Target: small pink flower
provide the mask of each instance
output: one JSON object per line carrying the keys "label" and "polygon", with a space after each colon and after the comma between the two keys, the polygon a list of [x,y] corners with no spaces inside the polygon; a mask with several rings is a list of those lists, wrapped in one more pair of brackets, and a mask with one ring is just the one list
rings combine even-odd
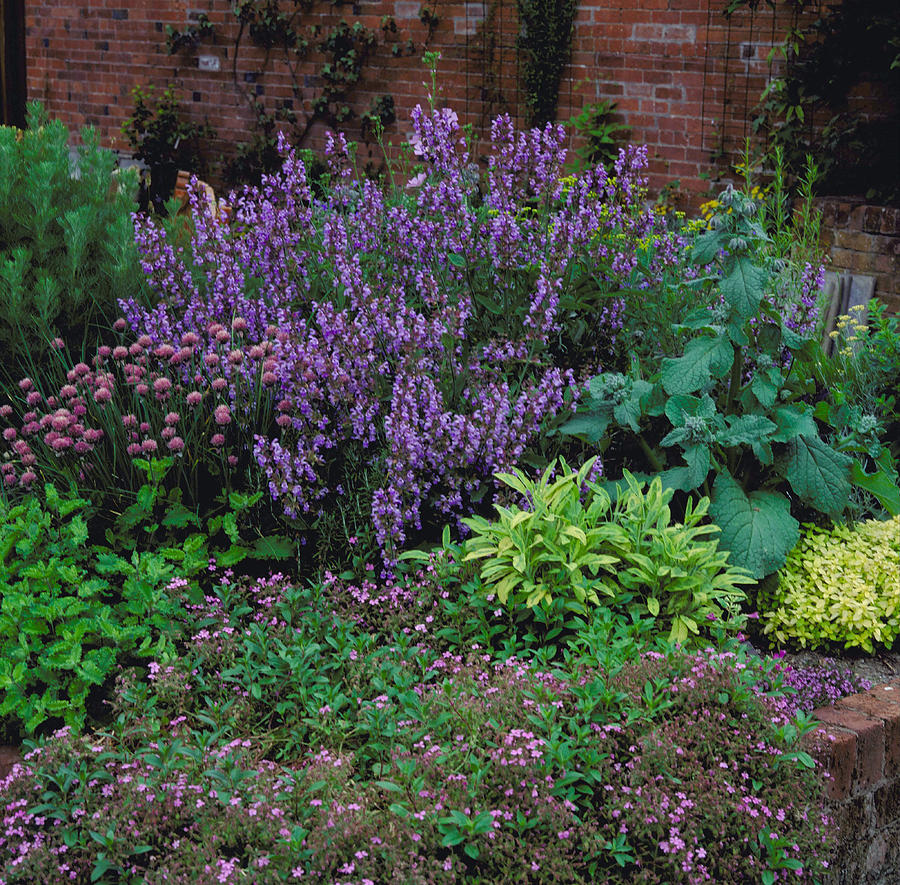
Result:
{"label": "small pink flower", "polygon": [[200,403],[202,399],[202,394],[198,391],[192,391],[187,394],[186,401],[189,406],[193,407]]}
{"label": "small pink flower", "polygon": [[131,356],[136,357],[143,353],[143,347],[138,343],[134,343],[129,346],[128,351]]}
{"label": "small pink flower", "polygon": [[7,427],[3,432],[2,436],[5,441],[10,442],[14,441],[17,436],[17,432],[15,428],[11,427]]}
{"label": "small pink flower", "polygon": [[229,333],[224,329],[219,330],[215,336],[215,340],[219,343],[223,343],[227,342],[230,338]]}
{"label": "small pink flower", "polygon": [[142,453],[142,448],[140,443],[132,443],[128,445],[127,450],[128,455],[133,457],[138,455]]}
{"label": "small pink flower", "polygon": [[118,332],[122,332],[127,328],[127,324],[125,318],[117,318],[113,324],[113,329]]}
{"label": "small pink flower", "polygon": [[114,360],[124,360],[128,355],[128,350],[125,346],[119,345],[114,348],[112,352],[112,356]]}
{"label": "small pink flower", "polygon": [[11,406],[9,404],[5,404],[2,406],[0,406],[0,417],[4,418],[9,418],[12,414],[13,411]]}
{"label": "small pink flower", "polygon": [[18,385],[23,392],[26,392],[32,389],[34,385],[32,379],[26,377],[21,379],[18,383]]}
{"label": "small pink flower", "polygon": [[154,354],[157,358],[164,359],[169,359],[173,354],[175,352],[173,347],[169,343],[165,343],[158,346],[154,349]]}
{"label": "small pink flower", "polygon": [[211,438],[211,444],[215,447],[220,447],[224,445],[225,441],[224,435],[220,433],[215,433]]}
{"label": "small pink flower", "polygon": [[238,461],[238,457],[234,455],[229,455],[227,459],[227,463],[232,467],[237,465]]}
{"label": "small pink flower", "polygon": [[168,441],[167,447],[169,451],[177,453],[183,451],[185,445],[183,440],[180,436],[175,436]]}
{"label": "small pink flower", "polygon": [[150,389],[148,385],[144,383],[139,383],[141,384],[136,385],[135,390],[139,396],[144,396],[148,394]]}
{"label": "small pink flower", "polygon": [[95,390],[93,395],[94,399],[97,403],[102,404],[109,402],[112,397],[111,393],[108,388],[102,387]]}
{"label": "small pink flower", "polygon": [[74,448],[75,453],[79,455],[84,455],[92,451],[93,451],[93,446],[83,440],[80,440],[75,443]]}
{"label": "small pink flower", "polygon": [[60,396],[66,399],[70,399],[77,396],[78,392],[76,387],[71,384],[67,384],[61,388],[60,392]]}
{"label": "small pink flower", "polygon": [[217,406],[214,412],[214,417],[217,424],[221,426],[228,425],[231,421],[231,415],[227,405],[222,404]]}
{"label": "small pink flower", "polygon": [[24,486],[28,486],[32,484],[37,478],[36,474],[32,471],[29,470],[24,472],[21,476],[20,480],[20,484]]}
{"label": "small pink flower", "polygon": [[204,356],[204,363],[211,368],[219,365],[220,359],[218,355],[214,353],[209,353]]}
{"label": "small pink flower", "polygon": [[74,371],[78,377],[84,376],[90,374],[90,368],[84,362],[78,362],[74,367]]}
{"label": "small pink flower", "polygon": [[62,338],[57,337],[51,342],[51,346],[55,349],[61,350],[65,347],[65,343]]}
{"label": "small pink flower", "polygon": [[139,426],[140,432],[144,434],[148,434],[150,430],[150,424],[147,422],[141,422]]}
{"label": "small pink flower", "polygon": [[71,447],[73,443],[72,439],[66,436],[57,436],[52,442],[52,447],[54,451],[61,452],[66,450]]}
{"label": "small pink flower", "polygon": [[292,419],[290,415],[286,414],[280,414],[276,419],[276,424],[280,427],[286,427],[292,425]]}
{"label": "small pink flower", "polygon": [[149,453],[157,451],[158,447],[156,440],[150,439],[146,439],[141,443],[141,448],[144,453]]}
{"label": "small pink flower", "polygon": [[172,387],[171,381],[166,377],[160,377],[154,380],[153,385],[154,392],[158,395],[167,395]]}
{"label": "small pink flower", "polygon": [[98,355],[104,359],[109,357],[111,353],[111,348],[107,345],[101,345],[98,350]]}
{"label": "small pink flower", "polygon": [[186,347],[191,347],[195,345],[199,342],[200,338],[195,332],[186,332],[181,337],[181,344]]}
{"label": "small pink flower", "polygon": [[122,423],[123,427],[128,428],[136,426],[138,422],[136,416],[133,414],[127,414],[122,416]]}
{"label": "small pink flower", "polygon": [[43,398],[39,391],[33,390],[27,394],[26,400],[27,406],[34,406],[42,402]]}
{"label": "small pink flower", "polygon": [[170,425],[177,424],[180,418],[179,413],[172,411],[167,413],[164,419],[165,424]]}
{"label": "small pink flower", "polygon": [[149,348],[152,344],[152,340],[149,336],[145,334],[138,337],[137,342],[142,348]]}
{"label": "small pink flower", "polygon": [[217,377],[212,381],[211,386],[214,391],[219,392],[223,391],[227,386],[227,380],[221,377]]}
{"label": "small pink flower", "polygon": [[243,317],[238,316],[233,319],[232,324],[232,331],[239,332],[246,331],[247,327],[248,327],[247,322]]}
{"label": "small pink flower", "polygon": [[243,362],[244,356],[243,352],[239,349],[233,349],[228,354],[228,362],[232,365],[241,365]]}
{"label": "small pink flower", "polygon": [[164,440],[169,440],[176,435],[176,431],[174,427],[170,426],[166,426],[161,430],[161,435]]}
{"label": "small pink flower", "polygon": [[266,386],[271,386],[275,384],[277,380],[277,376],[271,371],[267,371],[262,374],[262,383]]}
{"label": "small pink flower", "polygon": [[252,359],[261,359],[264,355],[265,351],[263,349],[260,345],[257,344],[252,346],[249,350],[249,357]]}

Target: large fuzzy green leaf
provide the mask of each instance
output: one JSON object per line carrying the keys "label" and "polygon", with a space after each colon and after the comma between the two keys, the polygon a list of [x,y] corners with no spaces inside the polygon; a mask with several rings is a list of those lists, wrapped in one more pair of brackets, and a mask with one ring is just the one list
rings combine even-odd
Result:
{"label": "large fuzzy green leaf", "polygon": [[706,385],[712,376],[722,378],[730,371],[734,357],[734,351],[730,342],[724,336],[714,337],[705,336],[691,341],[687,346],[682,357],[663,360],[661,379],[663,387],[669,395],[694,393]]}
{"label": "large fuzzy green leaf", "polygon": [[839,517],[845,508],[850,495],[850,471],[852,459],[846,455],[833,449],[816,436],[800,435],[789,441],[785,451],[777,460],[776,465],[780,473],[787,479],[794,491],[803,501],[834,518]]}
{"label": "large fuzzy green leaf", "polygon": [[765,270],[748,257],[743,256],[736,259],[729,273],[722,278],[720,285],[721,290],[728,304],[744,319],[755,315],[759,306],[764,290],[767,274]]}
{"label": "large fuzzy green leaf", "polygon": [[731,564],[745,568],[756,578],[760,579],[778,570],[784,563],[788,554],[799,538],[799,523],[791,516],[789,501],[780,493],[765,491],[754,491],[747,494],[726,469],[717,476],[713,487],[710,504],[710,515],[721,529],[720,546],[731,551]]}

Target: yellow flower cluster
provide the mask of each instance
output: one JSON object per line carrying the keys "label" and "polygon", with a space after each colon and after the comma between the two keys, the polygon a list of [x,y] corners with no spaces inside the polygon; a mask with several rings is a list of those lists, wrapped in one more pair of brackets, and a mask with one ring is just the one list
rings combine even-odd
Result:
{"label": "yellow flower cluster", "polygon": [[849,357],[853,355],[854,350],[851,345],[857,342],[864,341],[869,330],[868,326],[860,322],[859,314],[866,309],[864,305],[855,305],[849,309],[851,313],[838,316],[834,329],[829,334],[830,338],[836,341],[842,338],[842,344],[836,352],[841,356]]}

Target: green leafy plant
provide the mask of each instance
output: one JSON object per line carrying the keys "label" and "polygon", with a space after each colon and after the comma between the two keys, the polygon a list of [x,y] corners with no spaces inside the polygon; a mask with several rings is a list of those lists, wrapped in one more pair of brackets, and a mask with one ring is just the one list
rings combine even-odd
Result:
{"label": "green leafy plant", "polygon": [[151,175],[149,194],[150,201],[159,210],[172,194],[179,170],[203,172],[204,164],[200,154],[200,141],[215,138],[215,132],[208,122],[200,124],[185,121],[182,117],[180,103],[174,85],[169,85],[157,97],[153,85],[146,87],[136,87],[131,91],[135,109],[122,125],[122,131],[132,148],[134,156],[147,164]]}
{"label": "green leafy plant", "polygon": [[[783,58],[783,73],[769,78],[760,99],[753,129],[784,149],[789,171],[800,176],[806,154],[813,153],[822,168],[821,192],[864,195],[871,200],[896,203],[900,196],[900,178],[895,160],[900,148],[900,104],[896,98],[900,81],[900,21],[893,0],[860,0],[849,7],[834,4],[819,8],[808,26],[797,28],[797,19],[771,50],[770,61],[778,54]],[[730,0],[726,15],[744,6],[757,7],[759,0]],[[863,104],[857,99],[862,86],[876,98]],[[813,5],[806,0],[792,3],[798,13]]]}
{"label": "green leafy plant", "polygon": [[578,159],[577,166],[581,168],[598,164],[609,166],[615,159],[629,129],[626,125],[616,122],[613,118],[617,104],[611,100],[602,100],[585,106],[579,114],[571,117],[569,122],[577,135],[585,138],[585,144],[575,150]]}
{"label": "green leafy plant", "polygon": [[184,557],[169,551],[135,553],[129,561],[109,553],[98,555],[88,544],[88,501],[60,493],[48,483],[40,496],[34,495],[14,507],[0,505],[0,712],[4,730],[12,737],[21,729],[30,734],[48,720],[59,720],[76,729],[84,725],[89,695],[99,692],[119,664],[134,656],[159,655],[173,648],[174,619],[185,611],[169,599],[165,588],[176,574],[174,562]]}
{"label": "green leafy plant", "polygon": [[551,480],[555,464],[548,468],[536,483],[519,471],[496,476],[528,501],[526,509],[498,507],[498,521],[477,517],[464,520],[475,535],[465,543],[463,561],[485,560],[481,567],[482,592],[495,593],[502,605],[548,608],[558,596],[565,610],[587,615],[589,604],[634,611],[638,616],[656,618],[660,626],[669,628],[669,640],[683,642],[692,634],[696,635],[707,620],[738,622],[738,608],[745,595],[738,585],[754,582],[741,570],[729,567],[727,554],[706,538],[718,529],[702,524],[709,502],[702,498],[695,509],[689,505],[682,524],[673,525],[669,503],[673,493],[656,478],[646,491],[629,473],[615,503],[603,489],[588,479],[597,459],[591,459],[575,473],[562,461],[560,477]]}
{"label": "green leafy plant", "polygon": [[136,208],[137,180],[132,171],[116,170],[116,155],[99,147],[96,132],[83,128],[76,161],[70,159],[67,128],[58,120],[50,121],[38,103],[30,103],[25,131],[0,126],[0,301],[5,306],[0,315],[0,373],[9,378],[25,364],[40,364],[52,340],[61,335],[79,352],[98,326],[111,323],[117,314],[116,297],[140,293],[146,289],[135,246],[130,213]]}
{"label": "green leafy plant", "polygon": [[791,329],[767,295],[771,271],[759,257],[767,236],[757,217],[757,205],[746,195],[730,189],[720,195],[721,212],[714,217],[712,227],[699,236],[693,248],[694,263],[715,266],[718,272],[712,279],[721,294],[721,305],[689,314],[678,328],[689,337],[681,356],[663,359],[660,370],[645,380],[636,366],[629,375],[607,373],[592,379],[579,413],[563,430],[607,447],[611,432],[635,440],[638,466],[659,474],[665,487],[710,496],[710,516],[722,528],[721,545],[732,553],[732,562],[760,578],[780,568],[799,535],[799,517],[812,512],[837,519],[848,509],[852,483],[859,481],[859,463],[822,439],[810,399],[816,388],[804,365],[818,350],[818,342]]}
{"label": "green leafy plant", "polygon": [[847,648],[857,647],[873,654],[876,646],[891,649],[900,630],[900,515],[885,521],[872,520],[848,526],[823,527],[808,525],[776,578],[767,583],[758,600],[764,633],[781,644],[789,643],[812,648],[830,643],[841,643]]}

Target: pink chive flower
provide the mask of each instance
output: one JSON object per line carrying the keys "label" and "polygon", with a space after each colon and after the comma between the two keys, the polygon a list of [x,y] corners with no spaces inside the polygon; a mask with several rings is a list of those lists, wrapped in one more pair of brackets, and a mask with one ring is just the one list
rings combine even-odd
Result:
{"label": "pink chive flower", "polygon": [[155,393],[158,399],[166,399],[172,387],[172,383],[167,377],[161,377],[154,380],[153,387]]}
{"label": "pink chive flower", "polygon": [[168,413],[167,413],[164,419],[164,423],[168,425],[172,425],[177,424],[180,419],[179,413],[173,411]]}
{"label": "pink chive flower", "polygon": [[180,436],[175,436],[167,442],[167,446],[168,450],[175,453],[183,451],[185,445],[183,440]]}
{"label": "pink chive flower", "polygon": [[37,478],[36,474],[32,471],[29,470],[24,472],[21,476],[20,480],[20,484],[24,486],[28,486],[32,484]]}
{"label": "pink chive flower", "polygon": [[0,417],[5,418],[9,418],[12,414],[12,407],[7,404],[2,405],[4,406],[0,406]]}
{"label": "pink chive flower", "polygon": [[111,352],[111,348],[107,345],[101,345],[98,350],[98,355],[104,359],[110,356]]}
{"label": "pink chive flower", "polygon": [[264,355],[265,351],[263,349],[260,345],[257,344],[252,346],[249,350],[249,357],[252,359],[261,359]]}
{"label": "pink chive flower", "polygon": [[227,459],[229,466],[236,466],[238,462],[238,457],[234,455],[229,455]]}
{"label": "pink chive flower", "polygon": [[21,379],[18,383],[18,385],[23,392],[26,392],[32,389],[34,385],[33,381],[28,377],[26,377]]}
{"label": "pink chive flower", "polygon": [[128,355],[128,350],[125,346],[119,345],[114,348],[112,352],[112,356],[114,360],[124,360]]}
{"label": "pink chive flower", "polygon": [[101,387],[94,391],[94,399],[97,403],[102,404],[109,402],[112,397],[111,393],[107,387]]}
{"label": "pink chive flower", "polygon": [[141,454],[142,448],[140,443],[132,443],[128,445],[126,452],[130,456],[135,456]]}
{"label": "pink chive flower", "polygon": [[199,335],[194,332],[188,331],[181,336],[181,344],[186,347],[191,347],[197,344],[200,339]]}
{"label": "pink chive flower", "polygon": [[214,391],[219,392],[223,391],[227,386],[227,379],[219,377],[213,380],[211,386]]}
{"label": "pink chive flower", "polygon": [[224,445],[225,441],[224,435],[220,433],[215,433],[211,438],[211,444],[215,447],[220,447]]}
{"label": "pink chive flower", "polygon": [[231,421],[231,415],[227,406],[224,404],[217,406],[214,412],[214,417],[217,424],[221,426],[228,425]]}
{"label": "pink chive flower", "polygon": [[148,385],[144,383],[139,383],[141,384],[136,385],[135,390],[139,396],[144,396],[148,394],[150,389]]}
{"label": "pink chive flower", "polygon": [[223,343],[231,339],[229,334],[226,330],[222,329],[215,334],[215,340],[219,343]]}
{"label": "pink chive flower", "polygon": [[204,363],[209,367],[214,367],[218,365],[220,361],[220,359],[218,355],[214,353],[210,353],[205,355],[204,359]]}
{"label": "pink chive flower", "polygon": [[77,376],[84,376],[90,374],[90,368],[84,362],[78,362],[73,368],[73,370]]}
{"label": "pink chive flower", "polygon": [[192,391],[187,394],[186,401],[190,407],[194,407],[201,402],[202,398],[202,394],[198,391]]}
{"label": "pink chive flower", "polygon": [[246,331],[247,327],[247,321],[242,317],[239,316],[234,318],[232,322],[232,330],[236,332],[241,332]]}
{"label": "pink chive flower", "polygon": [[145,334],[138,337],[137,342],[142,348],[149,348],[152,344],[152,340],[149,336]]}
{"label": "pink chive flower", "polygon": [[134,343],[129,346],[128,351],[131,356],[137,357],[143,353],[143,347],[138,343]]}
{"label": "pink chive flower", "polygon": [[271,371],[268,371],[263,373],[261,378],[262,382],[265,386],[271,386],[275,384],[277,380],[277,376]]}
{"label": "pink chive flower", "polygon": [[145,453],[157,452],[158,446],[156,440],[150,439],[145,439],[141,445],[141,450]]}
{"label": "pink chive flower", "polygon": [[122,332],[127,328],[127,324],[125,319],[120,317],[113,322],[113,329],[118,332]]}
{"label": "pink chive flower", "polygon": [[14,441],[17,435],[17,431],[13,427],[9,427],[4,430],[2,436],[5,441],[10,442]]}
{"label": "pink chive flower", "polygon": [[29,406],[33,406],[38,404],[42,402],[43,398],[39,391],[33,390],[27,394],[26,401]]}
{"label": "pink chive flower", "polygon": [[241,365],[243,362],[244,356],[243,352],[239,349],[233,349],[228,354],[228,362],[232,365]]}
{"label": "pink chive flower", "polygon": [[66,436],[59,436],[53,440],[51,445],[54,451],[59,452],[65,451],[73,445],[72,439]]}

